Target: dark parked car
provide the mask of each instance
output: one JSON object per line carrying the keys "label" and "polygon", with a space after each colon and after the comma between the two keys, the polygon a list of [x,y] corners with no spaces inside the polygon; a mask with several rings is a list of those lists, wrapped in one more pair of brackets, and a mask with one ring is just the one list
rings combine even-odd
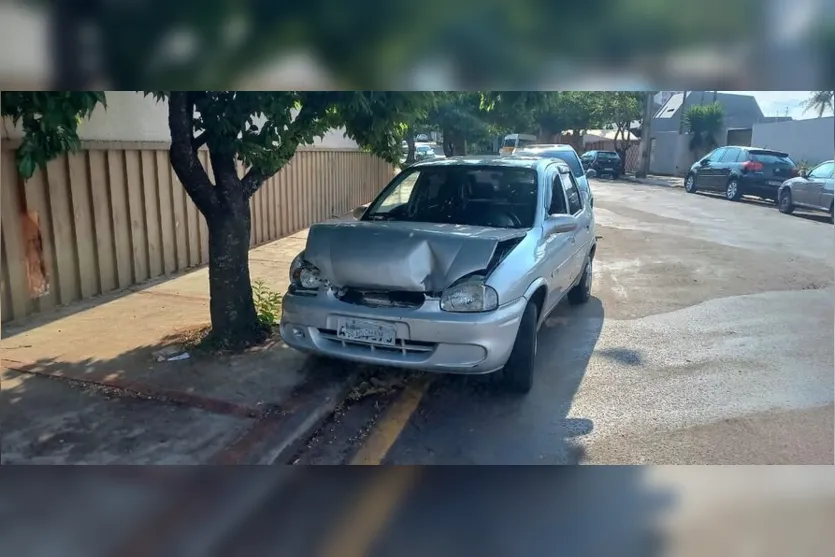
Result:
{"label": "dark parked car", "polygon": [[833,172],[835,168],[835,161],[831,160],[820,164],[808,172],[803,172],[800,177],[788,180],[782,184],[779,189],[778,207],[781,212],[788,214],[792,213],[796,207],[824,212],[828,212],[831,222],[835,223],[833,212]]}
{"label": "dark parked car", "polygon": [[798,176],[797,166],[787,153],[773,150],[741,146],[728,146],[716,149],[692,165],[685,178],[685,188],[687,192],[694,193],[698,190],[723,193],[727,199],[737,201],[744,195],[757,197],[777,202],[779,188],[785,181]]}
{"label": "dark parked car", "polygon": [[617,152],[609,151],[592,150],[584,153],[581,158],[584,168],[595,170],[598,176],[608,175],[614,179],[619,177],[621,169],[621,157]]}

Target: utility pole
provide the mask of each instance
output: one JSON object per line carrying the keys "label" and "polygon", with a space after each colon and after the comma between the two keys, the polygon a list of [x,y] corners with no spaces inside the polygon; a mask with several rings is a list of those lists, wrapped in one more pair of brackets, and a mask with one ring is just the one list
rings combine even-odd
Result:
{"label": "utility pole", "polygon": [[686,109],[686,104],[688,95],[688,91],[683,91],[683,96],[681,105],[680,109],[679,128],[679,135],[682,135],[684,132],[684,121]]}
{"label": "utility pole", "polygon": [[647,91],[645,97],[645,102],[644,111],[641,128],[641,137],[640,148],[641,158],[640,165],[636,173],[636,178],[646,178],[649,172],[651,152],[651,124],[653,116],[653,98],[656,93],[655,91]]}

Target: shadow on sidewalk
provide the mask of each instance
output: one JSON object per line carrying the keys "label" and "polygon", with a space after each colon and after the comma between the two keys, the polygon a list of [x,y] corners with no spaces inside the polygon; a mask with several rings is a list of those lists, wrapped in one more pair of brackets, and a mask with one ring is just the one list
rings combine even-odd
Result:
{"label": "shadow on sidewalk", "polygon": [[164,339],[159,344],[141,346],[109,359],[85,359],[73,361],[46,358],[24,364],[4,359],[3,389],[0,393],[0,422],[3,428],[2,453],[3,463],[186,464],[205,463],[246,433],[259,419],[293,410],[300,392],[314,391],[305,395],[315,399],[317,388],[345,378],[335,369],[313,370],[312,361],[279,341],[241,354],[197,357],[179,361],[157,361],[156,352],[167,343]]}

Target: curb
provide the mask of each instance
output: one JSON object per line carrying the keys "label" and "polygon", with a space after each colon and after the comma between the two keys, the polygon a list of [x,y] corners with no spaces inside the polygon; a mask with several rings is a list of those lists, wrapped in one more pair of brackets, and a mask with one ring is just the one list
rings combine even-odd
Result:
{"label": "curb", "polygon": [[622,175],[621,174],[620,179],[628,182],[659,187],[664,187],[674,189],[682,189],[683,185],[681,186],[652,180],[648,180],[636,178],[632,176]]}
{"label": "curb", "polygon": [[128,397],[152,400],[196,408],[213,413],[239,417],[261,419],[270,409],[255,408],[248,406],[176,390],[165,389],[134,381],[117,379],[87,379],[71,377],[58,372],[41,369],[37,363],[29,363],[3,358],[3,367],[15,372],[35,375],[76,385],[102,387],[118,391],[124,396]]}
{"label": "curb", "polygon": [[220,465],[238,464],[255,465],[289,464],[290,459],[298,452],[311,436],[334,412],[356,382],[358,372],[352,372],[319,385],[315,377],[293,394],[282,408],[261,418],[237,440],[213,456],[207,464]]}
{"label": "curb", "polygon": [[211,457],[207,464],[222,465],[248,464],[265,465],[288,462],[345,398],[357,379],[358,371],[345,372],[328,366],[323,370],[308,370],[308,379],[289,396],[282,406],[266,404],[263,408],[252,408],[247,406],[179,391],[160,389],[133,381],[79,379],[39,369],[37,364],[4,359],[3,367],[15,372],[29,374],[80,386],[104,387],[118,392],[118,396],[143,399],[195,408],[212,413],[248,418],[256,421],[240,437]]}

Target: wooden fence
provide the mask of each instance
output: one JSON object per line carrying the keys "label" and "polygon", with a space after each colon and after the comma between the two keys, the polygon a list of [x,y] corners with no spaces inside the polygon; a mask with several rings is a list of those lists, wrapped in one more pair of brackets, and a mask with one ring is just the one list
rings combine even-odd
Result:
{"label": "wooden fence", "polygon": [[[0,154],[0,217],[2,236],[0,259],[3,323],[25,316],[205,264],[208,259],[208,231],[203,217],[193,204],[170,167],[167,145],[155,143],[88,142],[81,151],[56,159],[24,184],[14,166],[15,147],[4,144]],[[354,150],[324,149],[300,149],[287,167],[265,183],[252,199],[252,246],[258,245],[297,232],[320,220],[347,213],[356,206],[368,202],[392,177],[392,167],[374,156]],[[207,151],[200,153],[203,164],[210,170]]]}

